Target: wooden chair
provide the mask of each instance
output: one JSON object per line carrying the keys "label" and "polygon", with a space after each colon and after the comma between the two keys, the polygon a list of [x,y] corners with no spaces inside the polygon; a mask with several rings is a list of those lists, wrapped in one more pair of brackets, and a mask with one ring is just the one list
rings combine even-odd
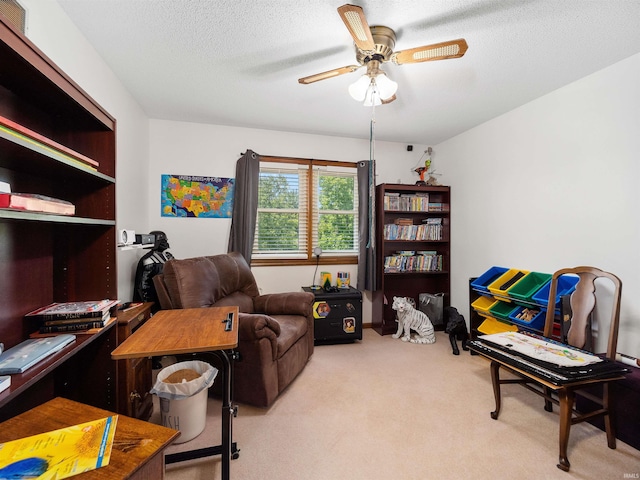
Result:
{"label": "wooden chair", "polygon": [[[558,468],[564,471],[569,471],[570,465],[567,455],[568,442],[571,425],[582,422],[595,416],[603,415],[609,449],[616,449],[616,439],[611,414],[612,399],[610,389],[610,383],[615,380],[621,380],[624,376],[616,376],[612,378],[575,381],[561,386],[554,385],[541,378],[495,359],[491,358],[491,373],[496,405],[496,409],[490,414],[493,419],[498,419],[501,404],[500,395],[500,385],[514,383],[521,384],[545,399],[545,410],[552,411],[552,404],[559,405],[559,459]],[[546,314],[544,332],[544,337],[552,337],[554,328],[556,295],[558,279],[565,274],[573,274],[579,276],[579,281],[570,299],[572,313],[570,318],[561,320],[565,323],[571,323],[562,342],[580,349],[587,349],[591,333],[591,317],[596,304],[595,279],[606,278],[612,282],[614,288],[606,355],[606,359],[615,360],[618,334],[621,293],[622,284],[617,276],[593,267],[581,266],[563,269],[553,273],[549,295],[549,307]],[[575,393],[585,396],[602,407],[589,413],[577,412],[574,408]],[[515,379],[500,379],[500,366],[519,377]],[[598,396],[583,389],[599,384],[602,388],[602,395]],[[600,327],[600,335],[605,334]]]}

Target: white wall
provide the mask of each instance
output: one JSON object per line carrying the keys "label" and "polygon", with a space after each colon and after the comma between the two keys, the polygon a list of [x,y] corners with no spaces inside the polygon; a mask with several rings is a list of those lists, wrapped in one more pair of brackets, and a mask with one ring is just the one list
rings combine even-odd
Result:
{"label": "white wall", "polygon": [[[161,174],[234,177],[236,162],[242,152],[250,149],[262,155],[309,158],[354,162],[369,158],[369,140],[333,137],[160,120],[150,120],[150,163],[149,176],[150,186],[148,200],[149,217],[152,228],[164,231],[169,239],[172,254],[179,258],[226,253],[231,219],[209,219],[161,217],[160,200]],[[416,165],[426,146],[414,145],[414,152],[407,152],[405,144],[375,141],[375,149],[377,160],[377,182],[415,182],[417,177],[410,167]],[[253,267],[256,280],[263,293],[297,290],[312,283],[315,267],[301,266],[297,267]],[[321,266],[320,271],[330,271],[335,279],[337,271],[350,271],[352,280],[357,277],[357,266],[352,265]],[[363,125],[363,131],[368,132],[369,125]]]}
{"label": "white wall", "polygon": [[[618,274],[624,281],[620,351],[640,356],[640,326],[640,301],[637,296],[639,275],[638,164],[640,120],[640,55],[636,55],[484,124],[434,147],[434,163],[442,184],[452,185],[452,303],[465,313],[468,307],[468,278],[478,275],[494,264],[546,272],[580,264],[594,265]],[[117,119],[117,226],[144,232],[159,228],[168,234],[173,253],[180,257],[225,252],[230,221],[222,219],[169,219],[160,217],[159,194],[161,173],[233,177],[238,154],[249,148],[261,154],[353,161],[369,158],[369,140],[319,136],[155,120],[148,122],[143,112],[54,0],[20,0],[28,11],[28,36],[69,75]],[[377,182],[415,182],[412,171],[426,146],[418,144],[410,154],[402,143],[376,142]],[[313,268],[278,269],[264,267],[256,270],[257,282],[267,291],[296,289],[311,282]],[[134,269],[141,252],[118,252],[118,278],[120,299],[130,299]],[[362,124],[363,138],[370,127]]]}
{"label": "white wall", "polygon": [[[356,161],[369,158],[369,140],[295,134],[291,133],[155,120],[149,122],[144,112],[54,0],[20,0],[27,11],[27,36],[117,120],[117,227],[143,232],[162,230],[167,233],[173,254],[180,258],[226,252],[230,221],[225,219],[172,219],[160,217],[160,175],[168,173],[234,177],[237,157],[248,148],[262,154],[347,161]],[[411,171],[427,146],[415,144],[413,152],[407,152],[404,144],[376,141],[375,150],[378,161],[376,181],[413,183],[418,177]],[[257,280],[265,291],[280,291],[294,289],[312,282],[313,267],[301,267],[284,270],[264,267],[255,269]],[[144,251],[118,251],[118,288],[120,300],[130,300],[137,261]],[[340,270],[349,271],[355,279],[357,266],[333,266],[321,268],[334,272]],[[363,137],[367,137],[371,125],[362,124]]]}
{"label": "white wall", "polygon": [[[49,0],[19,0],[27,11],[27,36],[69,76],[117,120],[116,222],[118,229],[126,228],[144,232],[149,230],[145,200],[148,195],[147,171],[148,167],[148,119],[138,104],[124,88],[120,82],[55,1]],[[130,300],[132,296],[133,277],[138,258],[142,254],[138,251],[124,251],[117,253],[118,293],[121,300]]]}
{"label": "white wall", "polygon": [[640,53],[547,95],[434,147],[444,183],[452,185],[452,302],[462,312],[468,312],[468,279],[481,274],[493,265],[551,273],[561,268],[582,265],[591,265],[616,273],[623,282],[621,325],[618,351],[640,357],[640,156]]}

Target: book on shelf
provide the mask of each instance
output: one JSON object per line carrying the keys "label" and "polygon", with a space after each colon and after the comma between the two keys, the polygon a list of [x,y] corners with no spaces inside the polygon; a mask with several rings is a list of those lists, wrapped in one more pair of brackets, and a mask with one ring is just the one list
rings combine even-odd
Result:
{"label": "book on shelf", "polygon": [[110,318],[100,320],[90,321],[86,321],[75,323],[67,323],[52,325],[41,325],[39,329],[39,333],[49,333],[72,332],[83,331],[93,329],[98,329],[104,327],[110,319]]}
{"label": "book on shelf", "polygon": [[36,338],[44,338],[66,334],[70,333],[77,336],[80,335],[91,335],[96,334],[103,330],[113,323],[113,322],[117,321],[117,317],[111,317],[103,323],[102,326],[83,329],[71,331],[63,332],[58,331],[46,332],[41,332],[38,330],[30,334],[29,337],[33,339]]}
{"label": "book on shelf", "polygon": [[396,273],[423,272],[442,271],[443,266],[442,261],[442,256],[433,251],[420,251],[416,252],[406,251],[400,251],[393,255],[386,256],[384,263],[384,273]]}
{"label": "book on shelf", "polygon": [[0,392],[4,391],[4,390],[8,389],[11,384],[11,377],[8,375],[2,375],[4,376],[0,376]]}
{"label": "book on shelf", "polygon": [[108,310],[101,316],[103,317],[90,316],[74,318],[68,319],[70,318],[51,320],[43,320],[41,325],[46,326],[69,325],[86,323],[93,322],[106,322],[110,317],[110,310]]}
{"label": "book on shelf", "polygon": [[410,218],[398,218],[394,220],[394,224],[399,225],[407,226],[409,225],[413,225],[413,220]]}
{"label": "book on shelf", "polygon": [[424,212],[428,211],[429,203],[429,197],[428,193],[414,194],[416,193],[408,194],[403,194],[395,195],[390,192],[384,194],[383,203],[383,209],[389,211],[401,211]]}
{"label": "book on shelf", "polygon": [[6,208],[16,210],[28,211],[64,215],[75,215],[75,205],[70,202],[47,196],[38,194],[22,193],[0,193],[0,208]]}
{"label": "book on shelf", "polygon": [[57,352],[75,340],[75,335],[70,334],[58,335],[60,336],[35,339],[28,339],[15,346],[4,351],[0,356],[0,373],[1,375],[22,373],[47,357]]}
{"label": "book on shelf", "polygon": [[27,141],[65,157],[70,157],[72,160],[81,162],[85,165],[90,167],[95,170],[99,166],[98,162],[92,159],[29,129],[0,115],[0,130],[1,130],[13,136]]}
{"label": "book on shelf", "polygon": [[428,211],[431,212],[449,212],[449,203],[435,202],[431,202],[428,206]]}
{"label": "book on shelf", "polygon": [[48,321],[68,319],[90,318],[101,319],[106,313],[111,311],[118,304],[118,300],[102,300],[98,301],[88,301],[53,303],[30,312],[25,315],[25,319]]}
{"label": "book on shelf", "polygon": [[384,225],[383,234],[385,240],[434,241],[442,240],[442,219],[427,219],[430,220],[420,225],[408,225],[388,224]]}
{"label": "book on shelf", "polygon": [[114,415],[95,420],[6,442],[0,444],[0,478],[12,478],[64,479],[109,465],[119,415]]}

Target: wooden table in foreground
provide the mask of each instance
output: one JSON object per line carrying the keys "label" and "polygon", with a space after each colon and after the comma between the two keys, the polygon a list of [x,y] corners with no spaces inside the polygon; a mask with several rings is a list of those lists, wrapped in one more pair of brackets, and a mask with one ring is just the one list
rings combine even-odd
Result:
{"label": "wooden table in foreground", "polygon": [[[574,418],[573,413],[575,390],[586,385],[625,379],[623,375],[614,375],[605,378],[577,380],[561,385],[557,385],[541,377],[518,367],[517,360],[513,362],[508,362],[476,348],[471,342],[468,347],[477,353],[490,360],[490,369],[496,405],[495,409],[491,414],[491,418],[497,420],[501,407],[501,384],[519,384],[545,399],[545,410],[552,412],[552,403],[559,406],[559,455],[558,468],[564,471],[569,471],[570,465],[568,458],[568,445],[570,430],[573,424],[582,422],[593,414],[585,414],[580,418]],[[500,379],[499,374],[500,366],[520,377],[515,379]],[[609,448],[615,448],[615,437],[607,435]],[[558,398],[552,397],[551,392],[555,393]]]}
{"label": "wooden table in foreground", "polygon": [[233,349],[238,345],[238,306],[203,308],[164,310],[159,311],[112,352],[112,358],[116,360],[167,355],[177,355],[197,353],[211,353],[221,361],[222,366],[220,370],[223,386],[222,411],[222,445],[173,454],[166,456],[166,464],[217,454],[222,454],[222,480],[230,480],[230,460],[238,455],[237,447],[232,441],[232,418],[236,411],[231,398]]}
{"label": "wooden table in foreground", "polygon": [[[118,479],[145,480],[156,480],[164,478],[164,450],[178,435],[177,431],[161,426],[119,415],[110,461],[108,465],[81,475],[82,480],[114,480]],[[115,413],[58,397],[10,419],[0,424],[0,443],[59,429],[114,415]]]}

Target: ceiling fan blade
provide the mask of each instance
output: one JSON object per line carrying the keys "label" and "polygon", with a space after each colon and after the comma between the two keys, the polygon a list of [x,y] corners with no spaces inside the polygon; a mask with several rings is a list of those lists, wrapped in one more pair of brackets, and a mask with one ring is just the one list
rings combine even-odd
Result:
{"label": "ceiling fan blade", "polygon": [[337,9],[343,21],[347,27],[357,47],[362,50],[367,51],[375,51],[375,44],[367,21],[361,7],[354,5],[346,4]]}
{"label": "ceiling fan blade", "polygon": [[390,60],[397,64],[407,64],[420,62],[458,58],[464,55],[467,50],[468,46],[464,39],[459,39],[451,41],[444,42],[415,48],[397,52],[392,55]]}
{"label": "ceiling fan blade", "polygon": [[350,73],[355,71],[362,67],[359,65],[352,65],[343,67],[320,73],[298,79],[298,82],[302,84],[308,84],[316,82],[322,80],[338,76],[343,74]]}

